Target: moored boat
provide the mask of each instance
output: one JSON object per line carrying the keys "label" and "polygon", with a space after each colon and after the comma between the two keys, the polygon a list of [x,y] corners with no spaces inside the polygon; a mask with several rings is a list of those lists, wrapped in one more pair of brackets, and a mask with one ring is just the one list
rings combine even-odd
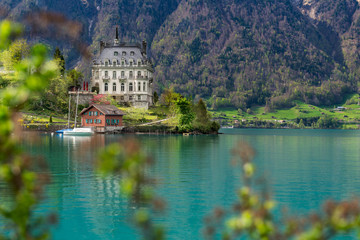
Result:
{"label": "moored boat", "polygon": [[69,131],[64,131],[63,133],[64,137],[65,135],[70,136],[89,136],[94,134],[93,130],[90,128],[75,128]]}

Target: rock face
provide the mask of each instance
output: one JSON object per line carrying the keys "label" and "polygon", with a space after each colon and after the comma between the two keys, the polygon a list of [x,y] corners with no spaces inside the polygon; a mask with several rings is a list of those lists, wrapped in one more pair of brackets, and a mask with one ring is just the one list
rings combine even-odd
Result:
{"label": "rock face", "polygon": [[[154,59],[155,69],[155,81],[159,90],[171,86],[182,93],[196,98],[201,97],[207,98],[214,107],[231,106],[246,108],[253,104],[274,103],[287,106],[286,99],[298,99],[317,104],[330,104],[341,101],[344,93],[354,91],[357,87],[360,70],[359,47],[359,20],[360,10],[358,0],[277,0],[273,1],[257,0],[170,0],[166,1],[156,0],[97,0],[93,1],[81,0],[46,1],[42,0],[2,0],[0,7],[8,10],[7,17],[20,18],[30,11],[44,8],[51,11],[60,11],[69,18],[79,21],[83,24],[82,40],[90,45],[94,55],[98,53],[98,41],[111,41],[115,26],[119,27],[121,41],[130,41],[137,42],[145,39],[148,43],[149,55]],[[72,66],[77,62],[76,53],[67,45],[52,40],[51,45],[61,45],[69,62]]]}

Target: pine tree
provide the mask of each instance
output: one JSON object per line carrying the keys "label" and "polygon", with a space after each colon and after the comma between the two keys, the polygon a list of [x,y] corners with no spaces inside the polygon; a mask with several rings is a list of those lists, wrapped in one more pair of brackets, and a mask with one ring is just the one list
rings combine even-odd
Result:
{"label": "pine tree", "polygon": [[60,72],[63,77],[65,73],[65,62],[64,57],[61,52],[59,48],[57,46],[54,53],[54,58],[56,61],[57,59],[59,63],[60,71]]}

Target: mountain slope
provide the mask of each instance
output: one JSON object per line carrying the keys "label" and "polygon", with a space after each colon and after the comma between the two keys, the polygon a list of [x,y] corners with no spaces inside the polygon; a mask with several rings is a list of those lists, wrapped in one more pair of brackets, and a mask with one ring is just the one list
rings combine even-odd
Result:
{"label": "mountain slope", "polygon": [[[77,20],[83,24],[82,41],[91,45],[91,50],[97,55],[99,40],[110,41],[114,38],[115,25],[119,27],[121,41],[135,41],[148,40],[149,54],[154,60],[158,90],[171,86],[182,93],[197,98],[202,97],[207,98],[214,107],[233,106],[245,108],[253,104],[268,104],[283,106],[288,104],[287,99],[299,99],[316,104],[330,104],[340,101],[344,93],[356,90],[360,70],[360,53],[359,49],[360,19],[359,3],[355,0],[276,0],[272,1],[258,0],[171,0],[167,1],[155,0],[65,0],[61,1],[49,0],[2,0],[0,6],[8,10],[7,16],[16,19],[23,17],[29,12],[41,9],[61,12],[71,19]],[[72,66],[79,60],[78,55],[69,45],[58,41],[50,41],[51,46],[60,45],[64,51],[68,63]],[[83,63],[83,68],[89,72],[89,63]]]}
{"label": "mountain slope", "polygon": [[284,0],[272,1],[224,1],[220,4],[204,0],[200,1],[191,0],[181,2],[178,8],[158,32],[152,45],[152,51],[156,60],[158,81],[165,85],[170,83],[182,92],[203,97],[213,97],[213,101],[221,101],[225,104],[243,107],[250,104],[264,104],[269,97],[286,94],[295,84],[315,86],[320,86],[322,82],[328,80],[339,63],[331,56],[340,46],[332,46],[333,42],[329,39],[306,17],[288,1]]}

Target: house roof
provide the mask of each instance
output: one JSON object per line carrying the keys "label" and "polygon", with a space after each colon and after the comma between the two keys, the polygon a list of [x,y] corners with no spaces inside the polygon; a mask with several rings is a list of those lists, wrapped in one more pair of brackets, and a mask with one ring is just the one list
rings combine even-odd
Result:
{"label": "house roof", "polygon": [[105,115],[110,116],[114,116],[125,115],[125,113],[124,113],[115,106],[114,105],[100,104],[94,104],[92,105],[91,105],[87,108],[83,109],[80,114],[82,115],[83,113],[87,112],[90,108],[94,107],[95,108],[101,112]]}

